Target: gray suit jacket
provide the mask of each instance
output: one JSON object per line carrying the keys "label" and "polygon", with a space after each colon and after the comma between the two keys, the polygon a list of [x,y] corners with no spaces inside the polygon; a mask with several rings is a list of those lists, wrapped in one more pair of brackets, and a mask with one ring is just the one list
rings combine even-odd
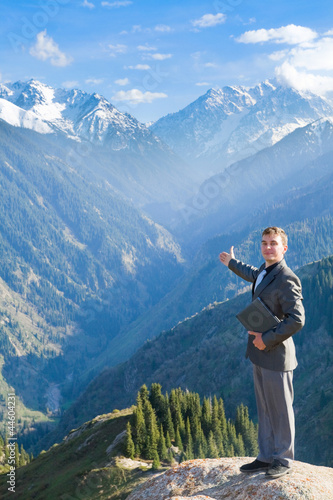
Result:
{"label": "gray suit jacket", "polygon": [[[266,275],[253,294],[253,300],[259,296],[269,308],[281,321],[279,325],[273,329],[265,332],[262,338],[266,346],[265,350],[261,351],[253,345],[254,336],[249,335],[247,350],[246,355],[253,363],[264,368],[279,371],[286,371],[293,370],[297,365],[295,347],[292,336],[304,326],[305,320],[301,283],[299,279],[287,265],[284,259],[278,264],[270,273]],[[229,269],[246,281],[254,282],[261,271],[266,267],[264,263],[259,269],[252,266],[247,265],[236,259],[231,259],[229,263]]]}

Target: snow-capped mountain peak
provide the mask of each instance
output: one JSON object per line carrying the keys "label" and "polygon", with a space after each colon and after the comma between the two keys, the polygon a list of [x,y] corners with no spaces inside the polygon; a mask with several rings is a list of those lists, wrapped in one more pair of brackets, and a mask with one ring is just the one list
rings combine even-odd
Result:
{"label": "snow-capped mountain peak", "polygon": [[106,141],[114,149],[123,149],[128,147],[131,138],[142,139],[152,135],[145,126],[129,115],[119,111],[106,99],[98,93],[90,94],[77,89],[55,89],[36,80],[31,80],[27,82],[16,82],[12,84],[0,85],[0,98],[11,103],[10,114],[8,106],[2,105],[1,118],[9,123],[24,127],[33,129],[41,133],[61,132],[74,139],[79,140],[83,139],[102,144]]}
{"label": "snow-capped mountain peak", "polygon": [[328,100],[308,92],[300,92],[292,88],[279,86],[275,80],[268,80],[251,88],[236,86],[227,86],[220,89],[211,89],[188,106],[176,113],[168,115],[155,122],[150,129],[172,148],[177,153],[191,163],[201,179],[206,175],[208,169],[211,174],[220,172],[232,163],[238,161],[274,144],[293,131],[323,117],[331,116],[333,112],[333,107]]}

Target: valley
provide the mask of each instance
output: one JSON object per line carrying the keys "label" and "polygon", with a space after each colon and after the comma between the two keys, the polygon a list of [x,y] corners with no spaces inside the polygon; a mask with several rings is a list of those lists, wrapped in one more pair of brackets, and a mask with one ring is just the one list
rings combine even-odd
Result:
{"label": "valley", "polygon": [[[233,316],[248,299],[248,284],[221,268],[217,254],[233,245],[238,258],[260,265],[259,239],[261,230],[270,224],[284,227],[289,235],[288,265],[304,278],[308,305],[311,301],[311,292],[319,296],[317,307],[329,318],[331,283],[320,274],[324,268],[330,277],[333,248],[332,198],[333,104],[320,96],[282,86],[271,80],[249,89],[234,86],[211,90],[179,112],[167,115],[148,127],[118,110],[101,95],[77,90],[56,89],[35,80],[0,85],[0,256],[0,339],[1,351],[0,410],[4,416],[6,393],[14,391],[18,400],[18,428],[23,445],[37,453],[62,439],[71,429],[98,415],[131,406],[138,384],[160,382],[165,390],[175,387],[198,391],[203,398],[211,393],[222,395],[230,411],[243,401],[253,413],[253,399],[238,372],[249,372],[241,353],[226,351],[235,335],[240,343],[244,337]],[[317,373],[317,383],[307,400],[297,402],[300,419],[300,453],[309,453],[305,442],[306,428],[305,415],[310,415],[313,401],[325,424],[331,403],[331,388],[326,374],[315,367],[319,360],[316,349],[308,356],[304,347],[313,327],[322,340],[323,348],[328,350],[332,340],[329,322],[321,330],[316,327],[316,310],[307,305],[309,320],[297,346],[306,359],[297,383],[300,399],[309,389],[304,377],[305,369]],[[318,463],[318,451],[312,451],[311,460]],[[222,362],[225,377],[219,372]],[[319,284],[312,276],[319,274]]]}

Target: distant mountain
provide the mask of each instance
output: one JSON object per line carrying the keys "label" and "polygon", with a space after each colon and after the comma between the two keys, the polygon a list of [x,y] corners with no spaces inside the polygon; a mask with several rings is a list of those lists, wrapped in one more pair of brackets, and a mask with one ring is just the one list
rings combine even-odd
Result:
{"label": "distant mountain", "polygon": [[[127,359],[146,341],[155,337],[161,331],[166,330],[200,311],[209,304],[230,299],[247,290],[249,284],[226,270],[221,264],[218,258],[219,253],[224,250],[229,251],[230,245],[235,245],[236,256],[245,262],[250,262],[258,266],[263,262],[260,256],[260,235],[263,228],[273,223],[283,226],[289,236],[289,247],[287,257],[288,264],[294,269],[309,262],[322,258],[333,253],[333,218],[329,215],[319,215],[315,217],[306,217],[307,213],[316,208],[314,200],[318,195],[319,204],[323,204],[322,213],[326,213],[326,195],[331,197],[333,183],[331,182],[323,190],[318,192],[313,196],[300,196],[298,200],[293,200],[296,206],[291,209],[291,204],[287,204],[275,210],[269,210],[258,217],[258,225],[254,228],[228,234],[219,235],[206,242],[193,260],[191,268],[179,279],[173,290],[164,297],[147,312],[141,316],[131,324],[122,329],[96,361],[96,365],[104,365],[107,358],[109,366],[115,365]],[[306,213],[294,218],[291,212],[297,214],[297,208],[303,203],[308,203]],[[290,220],[287,213],[291,213]]]}
{"label": "distant mountain", "polygon": [[[106,144],[116,151],[122,149],[138,148],[140,143],[153,142],[160,144],[159,140],[153,136],[145,126],[128,114],[120,112],[102,96],[96,93],[91,94],[78,90],[55,89],[36,80],[25,82],[20,81],[10,84],[0,84],[0,102],[1,118],[13,125],[32,129],[41,133],[51,133],[57,131],[61,131],[69,137],[76,139],[85,139],[98,144]],[[11,106],[2,100],[10,102]]]}
{"label": "distant mountain", "polygon": [[302,127],[320,118],[333,115],[333,106],[325,99],[313,94],[279,86],[273,81],[267,81],[250,89],[235,86],[218,89],[211,89],[204,95],[180,111],[161,118],[149,128],[178,154],[192,164],[194,172],[201,180],[222,171],[231,164],[248,157],[265,148],[273,145],[298,127]]}
{"label": "distant mountain", "polygon": [[323,118],[303,127],[298,128],[274,145],[263,150],[250,157],[233,164],[222,173],[207,179],[200,187],[197,193],[191,197],[174,217],[172,223],[174,232],[180,236],[188,247],[194,249],[211,237],[223,232],[237,231],[252,222],[255,214],[273,204],[277,204],[288,196],[292,198],[297,189],[332,173],[333,157],[333,118]]}
{"label": "distant mountain", "polygon": [[[44,135],[0,122],[0,257],[1,261],[0,285],[3,292],[0,299],[0,333],[2,386],[0,390],[3,397],[8,387],[15,388],[20,416],[24,413],[21,403],[36,411],[58,411],[63,397],[63,403],[74,396],[83,372],[94,366],[94,360],[124,323],[130,322],[163,296],[183,272],[184,264],[181,249],[170,233],[133,207],[111,187],[88,180],[88,175],[83,165],[74,169],[64,154],[63,146]],[[0,406],[3,411],[7,399],[0,399]]]}
{"label": "distant mountain", "polygon": [[[328,152],[315,159],[294,175],[292,182],[293,188],[282,193],[276,198],[272,195],[272,201],[267,197],[263,206],[254,213],[246,208],[239,218],[232,219],[230,209],[225,208],[228,218],[223,217],[223,213],[206,218],[202,224],[203,231],[211,225],[215,229],[208,233],[213,236],[206,240],[202,237],[202,246],[194,253],[195,245],[187,245],[195,232],[195,223],[190,230],[184,229],[183,248],[193,252],[189,260],[187,270],[168,294],[130,325],[125,325],[97,360],[95,366],[104,366],[107,360],[110,366],[125,360],[148,339],[152,338],[161,331],[170,328],[201,310],[210,303],[230,299],[249,285],[225,269],[217,257],[222,250],[227,250],[234,244],[236,255],[242,260],[259,266],[262,261],[260,249],[260,235],[262,230],[269,225],[277,225],[285,228],[289,237],[289,247],[287,256],[288,264],[294,269],[332,254],[333,250],[333,187],[332,154]],[[330,127],[326,127],[327,122],[318,122],[309,128],[320,138],[327,134],[328,144],[330,136]],[[310,143],[314,141],[309,133]]]}
{"label": "distant mountain", "polygon": [[190,171],[189,166],[175,154],[143,124],[130,115],[119,111],[100,94],[91,94],[78,90],[55,89],[35,80],[8,84],[0,84],[0,119],[13,126],[32,130],[62,144],[64,151],[64,159],[79,168],[83,165],[95,175],[99,175],[103,182],[107,181],[138,206],[149,205],[151,214],[155,210],[161,213],[156,204],[163,207],[162,212],[168,212],[168,205],[176,205],[192,192],[193,183],[189,175]]}
{"label": "distant mountain", "polygon": [[[197,392],[202,396],[216,395],[223,398],[227,412],[232,413],[241,402],[250,408],[250,419],[256,415],[250,363],[245,357],[247,334],[234,315],[250,301],[250,291],[226,302],[212,304],[199,313],[147,342],[128,361],[110,369],[105,369],[87,388],[74,404],[64,415],[56,432],[48,437],[57,440],[64,434],[96,414],[127,407],[142,384],[160,383],[165,391],[170,391],[174,386]],[[333,407],[332,389],[333,385],[331,350],[333,340],[332,315],[333,256],[305,266],[297,272],[302,282],[306,320],[305,328],[294,336],[299,364],[294,373],[295,386],[296,446],[298,459],[321,465],[331,465],[333,460],[332,449],[326,437],[332,433],[331,411]]]}

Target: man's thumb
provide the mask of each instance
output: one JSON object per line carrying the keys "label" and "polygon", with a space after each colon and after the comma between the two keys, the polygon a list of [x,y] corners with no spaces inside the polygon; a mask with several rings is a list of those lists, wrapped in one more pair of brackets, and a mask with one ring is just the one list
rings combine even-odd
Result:
{"label": "man's thumb", "polygon": [[232,246],[231,245],[230,252],[231,258],[235,258],[234,251],[233,249],[235,248]]}

